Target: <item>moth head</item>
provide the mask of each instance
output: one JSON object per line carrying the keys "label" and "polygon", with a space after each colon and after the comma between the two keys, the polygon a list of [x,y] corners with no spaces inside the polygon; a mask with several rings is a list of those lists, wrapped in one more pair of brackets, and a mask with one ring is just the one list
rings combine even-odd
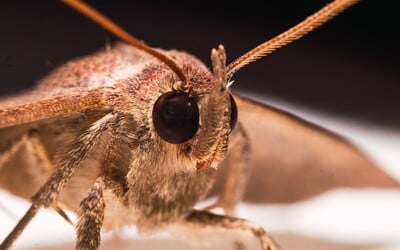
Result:
{"label": "moth head", "polygon": [[[152,114],[152,120],[155,131],[160,138],[168,144],[172,144],[177,154],[182,158],[187,158],[191,165],[196,167],[196,169],[202,169],[210,167],[216,167],[223,158],[227,150],[229,135],[235,126],[237,119],[237,108],[234,100],[228,89],[228,84],[226,74],[226,57],[224,49],[221,45],[217,50],[213,50],[211,56],[213,68],[213,74],[202,72],[201,75],[206,76],[200,78],[202,82],[192,81],[190,76],[185,84],[181,81],[174,83],[174,90],[166,92],[159,96],[154,104]],[[194,72],[186,72],[186,75],[199,74],[195,68]]]}
{"label": "moth head", "polygon": [[227,149],[229,133],[233,128],[237,116],[236,105],[228,90],[228,79],[239,69],[252,62],[271,53],[277,49],[289,43],[298,39],[327,21],[345,9],[357,2],[357,0],[336,0],[326,6],[294,27],[252,49],[226,66],[225,52],[222,46],[212,52],[213,75],[211,80],[213,88],[204,95],[197,93],[190,80],[175,60],[161,52],[148,46],[125,31],[120,27],[83,2],[74,0],[64,0],[64,2],[90,18],[124,41],[164,62],[176,75],[180,80],[173,91],[164,93],[155,102],[152,114],[152,119],[154,123],[154,129],[165,142],[174,145],[179,149],[189,155],[190,161],[195,161],[197,169],[212,166],[221,160]]}

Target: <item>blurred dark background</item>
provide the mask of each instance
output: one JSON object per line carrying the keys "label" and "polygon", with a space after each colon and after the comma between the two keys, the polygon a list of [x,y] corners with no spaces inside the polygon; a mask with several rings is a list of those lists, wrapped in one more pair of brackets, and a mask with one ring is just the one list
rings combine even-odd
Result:
{"label": "blurred dark background", "polygon": [[[297,104],[330,112],[344,117],[348,116],[377,124],[396,128],[400,128],[400,47],[400,10],[399,3],[395,1],[365,0],[354,6],[307,36],[244,68],[234,75],[235,84],[233,90],[252,92],[268,97],[273,97]],[[226,47],[229,62],[241,55],[248,50],[296,24],[329,2],[320,0],[308,1],[249,1],[229,2],[230,3],[199,1],[191,1],[186,4],[171,2],[162,4],[150,1],[139,1],[133,4],[126,1],[88,1],[93,5],[132,34],[152,46],[166,49],[173,48],[187,51],[202,59],[208,66],[210,50],[221,43]],[[20,92],[31,87],[51,70],[69,59],[88,54],[105,47],[106,42],[115,42],[114,37],[76,12],[54,0],[39,1],[1,1],[0,6],[0,95]]]}

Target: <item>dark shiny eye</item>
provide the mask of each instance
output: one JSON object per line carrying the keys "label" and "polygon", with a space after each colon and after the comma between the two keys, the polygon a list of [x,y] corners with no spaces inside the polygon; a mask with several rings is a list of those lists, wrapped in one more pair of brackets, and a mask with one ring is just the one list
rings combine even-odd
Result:
{"label": "dark shiny eye", "polygon": [[182,92],[173,91],[161,95],[156,102],[153,108],[152,116],[155,129],[160,137],[164,140],[170,143],[177,144],[182,143],[192,138],[198,129],[199,125],[199,112],[197,104],[193,98]]}
{"label": "dark shiny eye", "polygon": [[231,132],[235,127],[237,122],[238,116],[237,106],[232,95],[229,95],[230,99],[231,114],[230,115],[230,124]]}

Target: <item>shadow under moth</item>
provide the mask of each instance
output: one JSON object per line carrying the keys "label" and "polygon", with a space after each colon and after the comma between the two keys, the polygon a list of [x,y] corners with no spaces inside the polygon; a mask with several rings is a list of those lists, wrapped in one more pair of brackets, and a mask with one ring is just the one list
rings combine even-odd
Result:
{"label": "shadow under moth", "polygon": [[[303,36],[353,4],[356,0],[335,0],[291,29],[260,45],[227,65],[224,46],[212,50],[210,68],[190,54],[181,51],[152,48],[132,36],[91,7],[79,0],[62,1],[85,15],[118,37],[122,42],[104,50],[66,63],[41,80],[32,91],[0,99],[0,187],[16,195],[31,200],[31,206],[7,237],[1,242],[0,249],[9,249],[40,209],[45,208],[53,209],[76,228],[76,249],[99,249],[101,230],[135,225],[139,233],[149,233],[172,230],[177,227],[186,229],[187,233],[207,228],[248,233],[257,239],[262,249],[277,249],[277,245],[263,228],[251,221],[234,217],[234,206],[242,200],[247,184],[257,187],[245,197],[251,201],[271,201],[290,202],[302,200],[338,186],[359,187],[399,187],[399,183],[384,172],[362,152],[345,139],[282,110],[253,101],[230,92],[233,74],[244,66]],[[197,203],[211,193],[219,195],[216,203],[203,209],[193,209]],[[69,219],[64,210],[74,211],[78,216],[76,224]],[[215,207],[224,210],[224,215],[213,213]],[[258,181],[250,181],[257,175]],[[240,241],[235,244],[240,249]]]}

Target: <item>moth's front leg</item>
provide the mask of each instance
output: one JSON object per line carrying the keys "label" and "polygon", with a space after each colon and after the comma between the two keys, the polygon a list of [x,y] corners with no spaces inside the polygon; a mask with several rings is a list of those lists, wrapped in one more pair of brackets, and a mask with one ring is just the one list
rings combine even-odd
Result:
{"label": "moth's front leg", "polygon": [[100,176],[90,190],[88,195],[80,204],[78,212],[79,217],[78,222],[76,226],[77,234],[77,239],[75,248],[78,250],[91,249],[98,249],[100,244],[100,233],[104,217],[105,202],[103,196],[103,190],[105,186],[103,179]]}
{"label": "moth's front leg", "polygon": [[66,145],[63,150],[59,151],[55,157],[55,171],[46,183],[36,194],[32,199],[32,205],[11,232],[1,244],[0,249],[9,249],[11,246],[36,214],[42,207],[48,207],[54,204],[58,195],[71,178],[76,169],[86,157],[91,150],[98,144],[99,144],[101,135],[111,127],[117,123],[118,114],[113,113],[109,113],[92,124],[75,139]]}
{"label": "moth's front leg", "polygon": [[30,134],[26,133],[10,147],[0,153],[0,169],[1,171],[4,166],[6,162],[8,162],[11,158],[15,156],[15,154],[19,152],[22,147],[26,145],[26,144],[29,139],[29,135]]}
{"label": "moth's front leg", "polygon": [[[7,178],[10,175],[6,175],[6,178],[1,181],[4,185],[9,185],[9,183],[18,183],[18,178],[28,178],[25,180],[19,180],[19,182],[23,183],[27,186],[20,185],[17,193],[26,197],[31,192],[32,186],[36,187],[36,182],[39,178],[35,175],[42,175],[43,177],[50,176],[53,169],[52,165],[52,161],[44,144],[40,134],[36,129],[31,129],[27,131],[7,149],[0,153],[0,172],[5,165],[16,157],[24,157],[30,159],[27,171],[16,168],[16,170],[7,170],[10,171],[16,171],[12,174],[16,176],[21,173],[21,177],[11,178]],[[53,208],[65,219],[70,222],[65,213],[55,204],[53,204]],[[25,151],[22,154],[21,150]],[[16,172],[20,171],[20,173]]]}
{"label": "moth's front leg", "polygon": [[48,172],[52,170],[52,163],[50,158],[37,130],[32,129],[21,135],[23,136],[19,139],[8,148],[4,151],[0,153],[0,171],[7,162],[16,156],[20,151],[24,146],[28,153],[36,157],[40,163],[32,164],[34,167],[39,169],[44,172]]}
{"label": "moth's front leg", "polygon": [[208,210],[216,208],[222,208],[227,215],[232,215],[236,204],[242,199],[250,173],[250,168],[248,156],[250,148],[249,145],[249,140],[244,129],[239,122],[236,127],[232,132],[230,136],[230,140],[228,152],[226,160],[227,161],[228,171],[222,191],[216,203],[206,208]]}
{"label": "moth's front leg", "polygon": [[106,205],[103,195],[103,190],[111,191],[112,195],[116,198],[116,202],[124,196],[124,181],[116,177],[116,171],[123,163],[126,159],[120,156],[125,154],[123,150],[124,146],[128,140],[124,142],[123,138],[126,137],[126,132],[129,129],[123,125],[131,124],[123,121],[124,118],[120,117],[110,129],[110,137],[107,143],[105,151],[105,157],[102,163],[102,172],[90,190],[87,197],[81,201],[78,211],[78,222],[76,226],[77,239],[75,247],[77,250],[98,249],[100,245],[101,237],[101,230],[104,218],[104,213]]}
{"label": "moth's front leg", "polygon": [[258,239],[260,243],[263,250],[277,250],[278,248],[272,239],[262,227],[252,222],[242,219],[229,216],[221,215],[214,214],[208,211],[193,210],[190,214],[186,219],[186,222],[198,228],[204,228],[223,229],[235,231],[239,231],[252,234]]}

